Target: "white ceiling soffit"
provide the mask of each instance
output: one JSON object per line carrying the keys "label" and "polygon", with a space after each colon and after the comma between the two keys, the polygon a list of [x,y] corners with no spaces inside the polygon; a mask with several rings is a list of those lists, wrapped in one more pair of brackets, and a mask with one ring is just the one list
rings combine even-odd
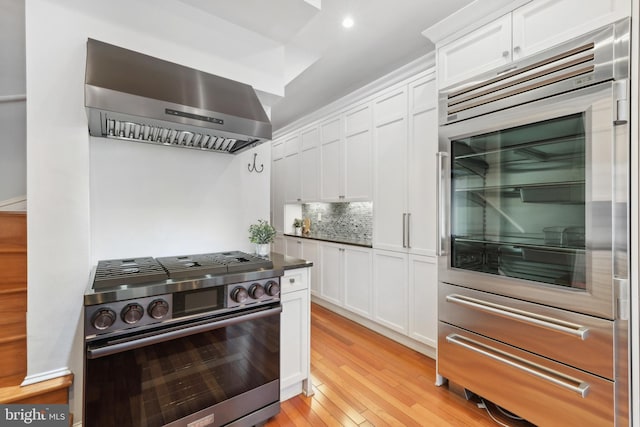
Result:
{"label": "white ceiling soffit", "polygon": [[[406,64],[432,51],[434,46],[420,33],[473,0],[230,0],[177,0],[196,9],[248,30],[257,35],[281,45],[284,55],[283,61],[280,65],[282,80],[285,84],[285,97],[271,105],[271,116],[274,129],[280,128],[324,106]],[[350,30],[343,28],[341,22],[347,14],[353,17],[355,24]],[[257,61],[255,68],[275,66]]]}
{"label": "white ceiling soffit", "polygon": [[277,41],[285,45],[320,11],[320,0],[224,0],[181,0],[181,1],[199,9],[250,30],[272,40]]}

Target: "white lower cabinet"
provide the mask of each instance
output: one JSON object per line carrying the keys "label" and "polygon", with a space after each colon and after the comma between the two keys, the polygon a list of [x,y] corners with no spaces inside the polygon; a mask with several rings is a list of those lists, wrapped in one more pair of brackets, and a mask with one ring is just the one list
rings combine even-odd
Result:
{"label": "white lower cabinet", "polygon": [[408,261],[408,270],[409,316],[409,336],[414,339],[435,348],[437,347],[437,326],[438,322],[437,307],[437,291],[438,287],[437,274],[437,257],[410,255]]}
{"label": "white lower cabinet", "polygon": [[408,334],[408,286],[407,277],[408,255],[405,253],[381,250],[373,250],[373,280],[374,306],[373,315],[375,321],[397,332],[404,334]]}
{"label": "white lower cabinet", "polygon": [[281,280],[281,300],[282,304],[281,323],[280,379],[281,402],[301,393],[308,395],[313,394],[310,376],[310,307],[309,284],[309,268],[300,268],[302,269],[287,270]]}
{"label": "white lower cabinet", "polygon": [[324,300],[338,306],[343,307],[359,315],[367,318],[371,318],[371,268],[372,262],[371,249],[362,247],[330,243],[320,243],[320,276],[321,284],[319,296]]}
{"label": "white lower cabinet", "polygon": [[334,304],[342,307],[344,302],[343,293],[343,284],[342,273],[343,269],[342,254],[343,245],[331,243],[320,243],[320,276],[321,280],[320,293],[321,298]]}

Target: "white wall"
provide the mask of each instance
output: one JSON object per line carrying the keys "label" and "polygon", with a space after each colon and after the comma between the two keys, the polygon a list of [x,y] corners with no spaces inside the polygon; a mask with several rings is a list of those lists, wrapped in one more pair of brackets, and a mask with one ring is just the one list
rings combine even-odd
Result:
{"label": "white wall", "polygon": [[[176,13],[173,1],[26,0],[27,177],[28,213],[28,376],[24,383],[35,382],[70,371],[76,375],[71,396],[71,409],[77,421],[82,419],[82,301],[92,267],[97,259],[147,254],[152,256],[232,249],[248,250],[247,228],[256,218],[269,218],[269,143],[257,148],[259,162],[266,166],[263,174],[249,174],[246,164],[253,160],[253,150],[235,157],[189,150],[89,138],[84,107],[84,78],[86,39],[90,37],[164,58],[216,74],[234,78],[273,93],[284,90],[278,76],[271,76],[272,66],[264,73],[256,65],[280,54],[277,50],[256,52],[252,34],[215,34],[215,28],[205,28],[202,17],[194,15],[192,26],[184,12]],[[195,48],[180,44],[202,39],[205,33],[209,40],[236,42],[235,58],[217,57],[218,52],[205,52],[206,42],[197,43]]]}

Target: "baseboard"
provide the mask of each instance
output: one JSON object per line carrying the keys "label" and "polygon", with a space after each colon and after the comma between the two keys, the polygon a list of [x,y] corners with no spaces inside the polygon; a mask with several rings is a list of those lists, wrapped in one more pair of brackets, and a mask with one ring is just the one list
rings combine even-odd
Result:
{"label": "baseboard", "polygon": [[23,386],[33,384],[52,379],[65,376],[71,374],[71,371],[67,368],[61,368],[33,375],[27,375],[21,384]]}
{"label": "baseboard", "polygon": [[390,329],[377,323],[327,301],[312,295],[311,301],[340,315],[382,335],[407,347],[435,360],[436,358],[436,349],[433,347],[413,339]]}
{"label": "baseboard", "polygon": [[5,200],[0,201],[0,211],[27,211],[27,200],[26,196],[20,196]]}

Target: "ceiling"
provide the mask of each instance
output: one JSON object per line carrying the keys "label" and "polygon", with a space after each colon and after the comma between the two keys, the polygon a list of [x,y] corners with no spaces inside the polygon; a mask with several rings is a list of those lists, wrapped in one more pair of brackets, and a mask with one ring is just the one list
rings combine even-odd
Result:
{"label": "ceiling", "polygon": [[[179,0],[184,3],[254,32],[283,46],[284,51],[285,97],[273,101],[271,112],[273,128],[277,130],[339,98],[432,51],[434,45],[424,37],[421,32],[450,14],[472,2],[471,0],[235,0]],[[349,29],[342,28],[341,22],[346,15],[352,15],[356,25]]]}

